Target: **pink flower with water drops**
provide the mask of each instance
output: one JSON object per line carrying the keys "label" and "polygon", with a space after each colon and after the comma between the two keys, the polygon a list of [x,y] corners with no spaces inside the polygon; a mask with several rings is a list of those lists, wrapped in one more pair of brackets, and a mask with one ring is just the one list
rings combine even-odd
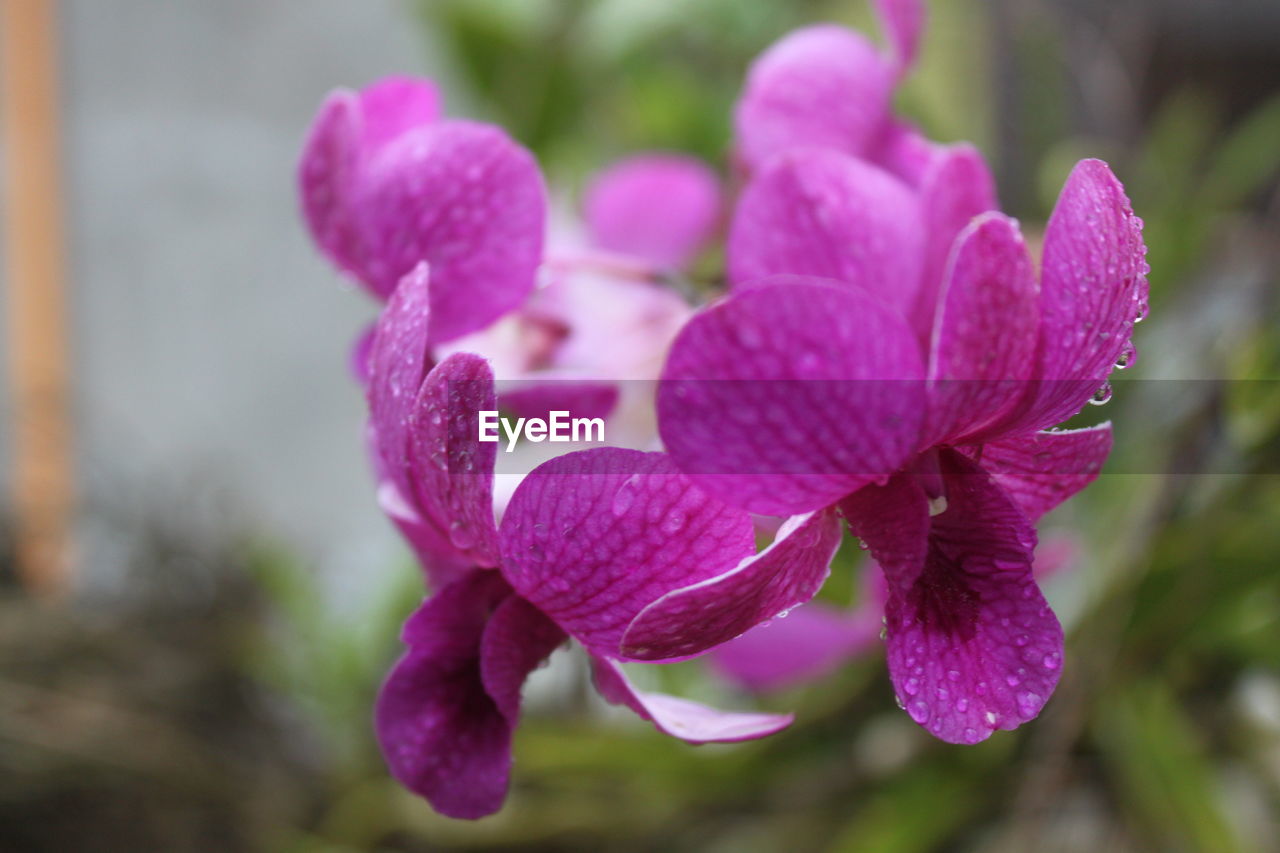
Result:
{"label": "pink flower with water drops", "polygon": [[[1139,225],[1120,184],[1101,161],[1085,160],[1072,171],[1046,229],[1043,266],[1037,274],[1015,222],[998,213],[982,214],[957,237],[939,293],[931,334],[922,338],[876,268],[849,267],[838,277],[776,275],[745,285],[693,318],[677,338],[666,366],[658,402],[661,434],[676,464],[709,492],[756,513],[786,515],[836,506],[884,571],[888,586],[886,651],[893,683],[910,716],[941,739],[970,744],[1036,716],[1057,683],[1063,632],[1032,578],[1035,520],[1095,478],[1111,446],[1110,424],[1068,432],[1050,429],[1076,413],[1104,386],[1114,365],[1130,350],[1130,335],[1146,301],[1145,252]],[[640,648],[657,657],[695,653],[732,637],[701,633],[696,643],[672,633],[671,626],[693,616],[689,604],[713,593],[703,588],[672,593],[640,615],[624,639],[624,650]],[[918,210],[904,203],[863,210],[881,233],[907,234],[921,226]],[[722,605],[758,623],[775,615],[727,586],[716,591]],[[803,231],[808,219],[785,213],[810,202],[778,192],[775,219]],[[776,241],[792,258],[797,239],[784,233]],[[920,241],[900,245],[900,251],[920,251]]]}

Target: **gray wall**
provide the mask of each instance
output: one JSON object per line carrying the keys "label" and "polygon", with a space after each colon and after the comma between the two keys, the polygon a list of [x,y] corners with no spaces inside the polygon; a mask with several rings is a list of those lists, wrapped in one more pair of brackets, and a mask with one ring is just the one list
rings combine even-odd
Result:
{"label": "gray wall", "polygon": [[65,0],[63,25],[77,416],[87,515],[84,568],[93,587],[112,584],[121,526],[93,523],[126,505],[140,512],[173,514],[197,524],[248,526],[286,541],[343,588],[388,565],[400,546],[374,507],[360,436],[364,402],[345,370],[349,342],[374,313],[373,303],[343,284],[314,253],[297,218],[293,174],[302,134],[323,93],[338,85],[357,86],[388,72],[432,72],[437,65],[403,3],[388,0]]}

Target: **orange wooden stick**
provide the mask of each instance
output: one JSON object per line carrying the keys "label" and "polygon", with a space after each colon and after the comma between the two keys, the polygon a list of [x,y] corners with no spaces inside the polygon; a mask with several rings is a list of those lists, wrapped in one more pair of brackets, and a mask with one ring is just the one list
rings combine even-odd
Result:
{"label": "orange wooden stick", "polygon": [[56,7],[54,0],[0,0],[0,75],[3,79],[0,119],[5,160],[4,200],[5,250],[8,303],[6,309],[11,397],[11,485],[18,565],[24,583],[33,594],[53,597],[65,591],[70,581],[70,543],[74,493],[70,425],[68,415],[68,366],[65,309],[58,114]]}

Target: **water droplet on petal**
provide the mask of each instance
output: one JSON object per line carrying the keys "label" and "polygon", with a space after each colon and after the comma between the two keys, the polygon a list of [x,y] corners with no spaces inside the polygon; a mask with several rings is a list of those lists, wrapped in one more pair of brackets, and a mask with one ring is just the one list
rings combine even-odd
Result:
{"label": "water droplet on petal", "polygon": [[965,698],[961,698],[956,701],[955,706],[956,711],[960,713],[965,713],[969,706],[969,701]]}
{"label": "water droplet on petal", "polygon": [[678,532],[684,527],[686,520],[685,514],[681,510],[673,509],[662,521],[660,528],[664,533],[670,534],[674,534]]}
{"label": "water droplet on petal", "polygon": [[905,682],[904,687],[906,693],[911,696],[915,696],[919,691],[920,683],[917,678],[910,678]]}
{"label": "water droplet on petal", "polygon": [[908,710],[908,714],[916,723],[921,724],[925,723],[930,717],[930,712],[928,704],[923,700],[917,700],[911,704]]}
{"label": "water droplet on petal", "polygon": [[449,534],[450,540],[454,546],[461,550],[465,550],[471,547],[474,543],[474,537],[469,526],[464,522],[460,520],[456,520],[451,524]]}
{"label": "water droplet on petal", "polygon": [[1115,364],[1115,368],[1122,370],[1129,368],[1136,362],[1137,356],[1137,351],[1131,342],[1121,352]]}
{"label": "water droplet on petal", "polygon": [[1046,669],[1055,670],[1059,668],[1061,664],[1061,659],[1059,654],[1055,652],[1045,655],[1042,662]]}
{"label": "water droplet on petal", "polygon": [[620,517],[626,514],[635,502],[636,495],[640,478],[640,474],[634,474],[620,486],[615,494],[611,507],[612,514],[616,517]]}
{"label": "water droplet on petal", "polygon": [[1042,702],[1041,697],[1036,693],[1028,691],[1017,694],[1016,699],[1020,712],[1028,716],[1033,715],[1038,712]]}
{"label": "water droplet on petal", "polygon": [[1102,385],[1089,400],[1089,404],[1097,406],[1104,405],[1109,402],[1112,396],[1112,389],[1110,383],[1108,382]]}
{"label": "water droplet on petal", "polygon": [[947,678],[954,682],[958,681],[960,678],[960,672],[954,669],[947,672]]}

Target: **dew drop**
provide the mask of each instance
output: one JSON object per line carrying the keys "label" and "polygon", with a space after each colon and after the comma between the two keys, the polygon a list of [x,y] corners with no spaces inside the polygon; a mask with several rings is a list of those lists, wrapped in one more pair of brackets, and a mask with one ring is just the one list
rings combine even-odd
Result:
{"label": "dew drop", "polygon": [[659,528],[665,533],[670,534],[674,534],[680,531],[684,526],[686,522],[686,517],[683,511],[673,509],[664,519]]}
{"label": "dew drop", "polygon": [[1015,639],[1015,645],[1019,647],[1025,647],[1030,642],[1030,638],[1025,634],[1019,634]]}
{"label": "dew drop", "polygon": [[454,546],[461,550],[465,550],[471,547],[474,543],[474,537],[470,528],[466,523],[460,520],[455,520],[450,527],[449,536],[450,540]]}
{"label": "dew drop", "polygon": [[1149,303],[1148,298],[1144,297],[1139,299],[1137,304],[1136,313],[1134,319],[1134,323],[1139,323],[1147,318],[1149,311]]}
{"label": "dew drop", "polygon": [[1060,654],[1055,652],[1054,653],[1046,654],[1042,661],[1043,664],[1046,669],[1055,670],[1059,668],[1061,664]]}
{"label": "dew drop", "polygon": [[998,720],[998,716],[996,712],[992,711],[987,711],[984,718],[988,725],[994,727]]}
{"label": "dew drop", "polygon": [[963,735],[966,742],[972,743],[976,741],[977,733],[975,729],[971,728],[965,728]]}
{"label": "dew drop", "polygon": [[624,516],[634,504],[640,478],[640,474],[634,474],[618,488],[611,505],[612,514],[616,517]]}
{"label": "dew drop", "polygon": [[1110,383],[1108,382],[1102,385],[1089,400],[1090,405],[1101,406],[1109,402],[1112,396],[1112,389]]}
{"label": "dew drop", "polygon": [[916,723],[921,724],[925,723],[930,717],[930,712],[928,704],[923,700],[917,700],[910,705],[908,710],[908,714]]}
{"label": "dew drop", "polygon": [[895,694],[895,703],[899,709],[905,709],[905,703],[900,695]]}
{"label": "dew drop", "polygon": [[1036,693],[1028,691],[1017,694],[1016,699],[1020,712],[1029,716],[1035,714],[1039,710],[1041,703],[1041,697]]}
{"label": "dew drop", "polygon": [[1136,362],[1137,356],[1137,352],[1132,343],[1129,343],[1120,354],[1115,364],[1115,368],[1122,370],[1129,368]]}
{"label": "dew drop", "polygon": [[959,681],[960,677],[960,672],[954,669],[947,672],[947,678],[953,682]]}
{"label": "dew drop", "polygon": [[909,678],[904,685],[904,689],[907,694],[911,696],[917,695],[919,691],[920,683],[917,678]]}
{"label": "dew drop", "polygon": [[969,702],[967,698],[961,698],[956,701],[955,706],[956,712],[963,713],[967,712],[969,706]]}

